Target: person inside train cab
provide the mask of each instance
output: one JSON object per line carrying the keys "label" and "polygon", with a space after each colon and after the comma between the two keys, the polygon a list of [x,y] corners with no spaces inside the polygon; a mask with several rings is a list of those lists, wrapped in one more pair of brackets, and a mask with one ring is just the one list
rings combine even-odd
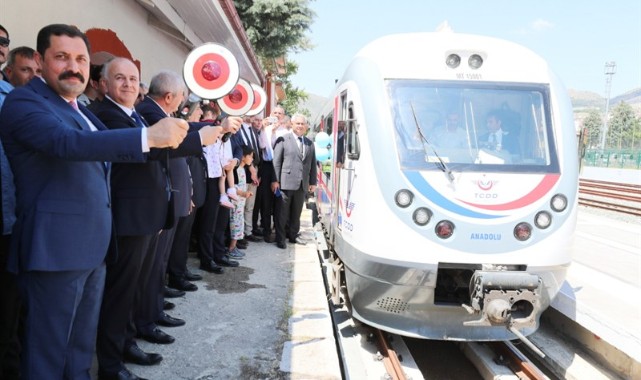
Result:
{"label": "person inside train cab", "polygon": [[460,121],[461,117],[457,111],[451,111],[446,114],[445,122],[441,125],[435,127],[430,138],[430,142],[436,146],[436,147],[450,149],[462,149],[467,148],[467,139],[465,129],[460,126]]}
{"label": "person inside train cab", "polygon": [[488,131],[486,134],[480,136],[479,139],[480,145],[486,147],[491,150],[500,151],[505,150],[514,155],[516,154],[520,154],[520,148],[517,134],[509,131],[504,128],[503,114],[498,110],[494,110],[489,112],[486,119]]}

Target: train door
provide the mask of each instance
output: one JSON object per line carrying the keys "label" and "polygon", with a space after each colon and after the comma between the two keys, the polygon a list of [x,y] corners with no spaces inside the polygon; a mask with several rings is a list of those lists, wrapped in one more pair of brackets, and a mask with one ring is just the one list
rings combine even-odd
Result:
{"label": "train door", "polygon": [[341,199],[342,195],[341,182],[342,173],[344,164],[345,131],[345,121],[347,118],[347,91],[343,91],[340,96],[335,113],[337,119],[333,129],[332,138],[332,185],[332,201],[331,209],[333,209],[330,233],[330,241],[334,242],[336,233],[341,234],[341,212],[342,214]]}
{"label": "train door", "polygon": [[334,201],[335,201],[336,218],[334,222],[337,227],[338,233],[342,235],[346,228],[348,230],[352,227],[348,220],[351,212],[350,197],[354,182],[356,178],[354,160],[357,156],[353,155],[356,137],[356,123],[354,117],[354,105],[345,92],[341,97],[339,120],[337,124],[336,139],[334,154],[335,160],[335,180],[336,184]]}

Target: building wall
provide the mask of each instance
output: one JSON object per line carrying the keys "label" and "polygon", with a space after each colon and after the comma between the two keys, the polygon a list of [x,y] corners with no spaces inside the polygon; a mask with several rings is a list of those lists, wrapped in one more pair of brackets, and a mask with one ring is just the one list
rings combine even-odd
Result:
{"label": "building wall", "polygon": [[26,45],[36,49],[36,35],[43,26],[54,23],[63,23],[76,25],[83,31],[92,28],[110,29],[115,32],[127,47],[135,60],[139,60],[141,64],[141,79],[148,83],[151,77],[160,70],[169,69],[182,73],[183,62],[189,52],[185,45],[155,28],[147,24],[147,13],[143,7],[133,0],[18,0],[0,0],[0,23],[9,31],[11,42],[10,48]]}

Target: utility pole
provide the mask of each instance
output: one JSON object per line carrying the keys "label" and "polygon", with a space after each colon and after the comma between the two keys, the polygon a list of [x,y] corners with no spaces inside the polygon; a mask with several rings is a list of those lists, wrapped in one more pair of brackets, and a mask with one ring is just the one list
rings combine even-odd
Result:
{"label": "utility pole", "polygon": [[605,148],[606,139],[608,130],[608,126],[610,95],[612,77],[616,72],[616,65],[615,61],[605,62],[605,67],[604,72],[606,76],[606,87],[605,85],[606,101],[605,114],[603,127],[601,139],[601,150],[603,151]]}

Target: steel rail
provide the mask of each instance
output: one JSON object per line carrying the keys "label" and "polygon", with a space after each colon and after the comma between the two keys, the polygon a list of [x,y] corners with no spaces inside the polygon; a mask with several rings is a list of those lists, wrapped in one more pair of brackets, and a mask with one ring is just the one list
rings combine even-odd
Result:
{"label": "steel rail", "polygon": [[488,345],[499,357],[503,359],[505,365],[506,365],[521,379],[539,380],[550,379],[509,341],[501,341],[499,342],[489,342]]}
{"label": "steel rail", "polygon": [[402,368],[401,364],[395,351],[389,344],[382,330],[374,329],[374,333],[377,339],[377,344],[379,351],[383,358],[383,363],[389,376],[391,380],[405,380],[406,378],[405,374]]}

